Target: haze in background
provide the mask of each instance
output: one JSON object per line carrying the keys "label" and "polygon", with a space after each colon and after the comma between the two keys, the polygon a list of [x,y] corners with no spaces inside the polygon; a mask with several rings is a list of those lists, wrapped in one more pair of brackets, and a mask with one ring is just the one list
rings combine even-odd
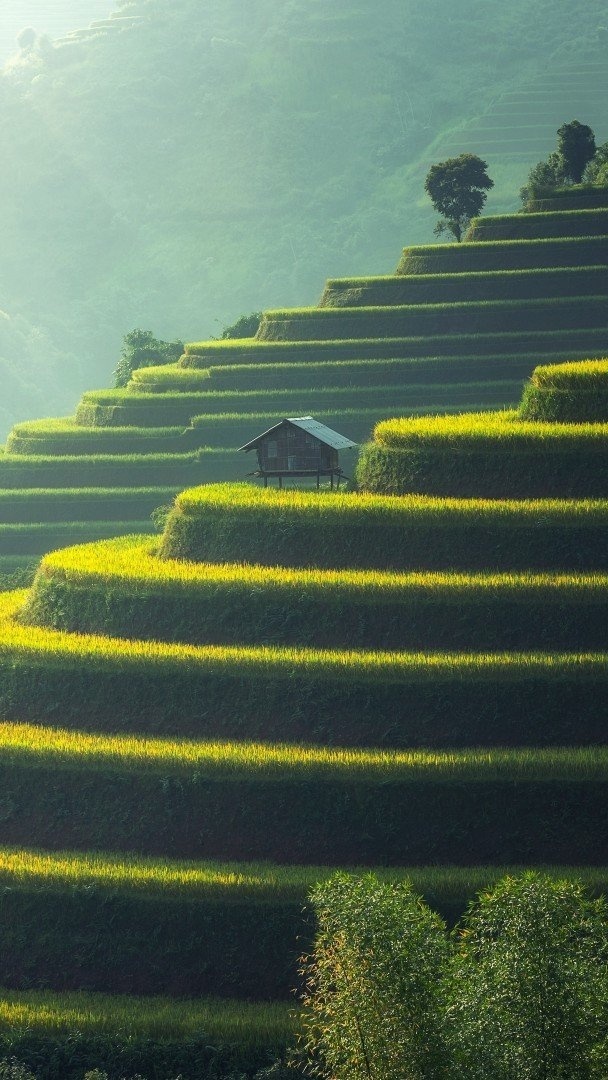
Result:
{"label": "haze in background", "polygon": [[113,0],[2,0],[0,11],[0,67],[17,50],[16,39],[20,31],[27,27],[32,27],[40,34],[46,34],[54,38],[81,27],[85,27],[93,20],[107,17],[114,7]]}
{"label": "haze in background", "polygon": [[[43,38],[11,59],[0,79],[0,440],[14,420],[70,413],[83,389],[110,386],[123,335],[139,326],[165,339],[200,340],[253,309],[314,304],[327,276],[391,273],[405,244],[432,241],[435,217],[422,185],[431,162],[466,151],[486,155],[495,186],[488,201],[489,212],[514,211],[527,170],[550,150],[558,125],[574,117],[592,124],[598,90],[591,78],[575,104],[560,94],[560,66],[584,61],[595,50],[606,20],[606,0],[531,0],[375,0],[149,0],[21,0],[0,0],[0,23],[10,52],[15,34],[29,24],[59,34],[115,12],[108,24],[53,45]],[[529,93],[530,82],[544,72],[554,78],[541,119],[505,120],[492,150],[487,143],[500,127],[493,106]],[[600,142],[608,138],[604,94],[595,131]]]}

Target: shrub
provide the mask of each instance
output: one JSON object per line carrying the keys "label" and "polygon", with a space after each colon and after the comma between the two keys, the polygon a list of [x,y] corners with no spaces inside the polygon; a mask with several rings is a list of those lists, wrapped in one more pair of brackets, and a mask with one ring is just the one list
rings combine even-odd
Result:
{"label": "shrub", "polygon": [[314,953],[307,958],[304,970],[306,989],[304,996],[304,1044],[320,1073],[342,1080],[365,1080],[370,1077],[406,1077],[419,1080],[438,1075],[445,1063],[443,990],[450,952],[443,922],[415,895],[409,883],[381,884],[375,877],[355,878],[345,874],[338,874],[314,890],[311,897],[318,923]]}
{"label": "shrub", "polygon": [[132,371],[140,367],[156,363],[161,364],[167,364],[173,361],[177,361],[183,352],[183,342],[168,342],[156,339],[151,331],[136,329],[126,334],[124,340],[121,355],[114,373],[116,387],[123,387],[128,384]]}

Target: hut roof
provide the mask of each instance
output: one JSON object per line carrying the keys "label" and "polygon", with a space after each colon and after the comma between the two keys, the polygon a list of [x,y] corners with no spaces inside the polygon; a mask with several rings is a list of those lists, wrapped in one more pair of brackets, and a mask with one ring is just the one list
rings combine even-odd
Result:
{"label": "hut roof", "polygon": [[255,448],[265,439],[281,428],[287,423],[301,429],[317,438],[321,442],[337,450],[356,447],[356,443],[311,417],[303,417],[285,418],[281,421],[249,442],[240,447],[239,450],[248,451]]}

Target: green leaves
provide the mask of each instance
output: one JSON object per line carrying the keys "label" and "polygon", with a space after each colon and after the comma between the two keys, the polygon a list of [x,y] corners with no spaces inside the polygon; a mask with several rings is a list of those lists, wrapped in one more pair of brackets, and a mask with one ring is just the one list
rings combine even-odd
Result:
{"label": "green leaves", "polygon": [[489,892],[483,892],[470,907],[461,927],[449,938],[442,923],[405,883],[386,885],[371,875],[361,879],[338,873],[311,894],[319,925],[314,954],[306,962],[304,1042],[318,1076],[390,1080],[449,1077],[473,1080],[590,1080],[604,1076],[608,984],[605,972],[608,953],[608,925],[605,901],[589,899],[578,881],[558,881],[532,871],[517,877],[506,877]]}
{"label": "green leaves", "polygon": [[340,873],[315,889],[312,897],[319,925],[314,955],[308,958],[304,970],[307,980],[304,1042],[315,1062],[317,1075],[330,1075],[338,1080],[386,1080],[390,1077],[424,1078],[437,1075],[443,1051],[442,1020],[443,978],[447,970],[449,947],[442,920],[417,897],[408,882],[382,884],[372,875],[359,879]]}
{"label": "green leaves", "polygon": [[432,166],[425,180],[425,189],[435,208],[442,218],[434,230],[438,234],[448,230],[459,243],[464,231],[470,220],[481,212],[487,197],[487,193],[494,185],[487,173],[487,163],[472,153],[463,153],[459,157],[450,159]]}

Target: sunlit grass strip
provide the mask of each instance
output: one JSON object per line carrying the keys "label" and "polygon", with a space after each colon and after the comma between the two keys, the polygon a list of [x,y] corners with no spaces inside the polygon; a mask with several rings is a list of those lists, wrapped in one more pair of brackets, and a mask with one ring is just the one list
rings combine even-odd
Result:
{"label": "sunlit grass strip", "polygon": [[205,392],[209,389],[210,373],[209,369],[185,369],[176,364],[137,368],[133,371],[127,389],[132,391],[146,393],[155,392],[164,393],[173,391],[182,392],[195,392],[200,389]]}
{"label": "sunlit grass strip", "polygon": [[295,1026],[293,1002],[252,1003],[226,999],[175,999],[158,997],[136,997],[83,992],[15,991],[0,989],[0,1032],[11,1033],[20,1029],[39,1036],[126,1035],[135,1038],[145,1037],[165,1041],[204,1036],[210,1044],[240,1044],[264,1047],[285,1044],[292,1038]]}
{"label": "sunlit grass strip", "polygon": [[136,487],[110,488],[104,487],[48,488],[0,489],[0,504],[28,504],[47,501],[73,502],[79,503],[84,500],[107,501],[123,498],[136,499],[157,498],[161,500],[169,497],[177,491],[175,487],[151,487]]}
{"label": "sunlit grass strip", "polygon": [[578,450],[593,450],[601,454],[608,454],[608,423],[548,424],[543,422],[519,420],[516,410],[502,412],[466,413],[448,417],[397,418],[384,421],[377,425],[374,431],[374,440],[383,446],[399,448],[426,447],[458,448],[490,451],[495,447],[507,446],[514,451],[537,449],[541,452],[555,450],[574,454]]}
{"label": "sunlit grass strip", "polygon": [[[0,484],[4,482],[5,475],[9,475],[12,470],[24,470],[24,476],[28,468],[47,466],[56,472],[60,467],[90,469],[106,466],[117,470],[151,466],[160,467],[196,461],[196,453],[160,453],[148,454],[144,453],[119,455],[103,454],[67,454],[62,456],[59,463],[56,455],[37,455],[6,453],[0,457]],[[87,483],[86,487],[93,487]]]}
{"label": "sunlit grass strip", "polygon": [[601,293],[607,287],[608,265],[595,267],[530,269],[443,274],[414,274],[382,278],[334,279],[327,283],[319,305],[328,309],[350,308],[361,305],[375,305],[449,303],[468,301],[488,301],[520,298],[525,299],[564,296],[587,296]]}
{"label": "sunlit grass strip", "polygon": [[[291,903],[304,903],[311,888],[332,875],[337,867],[284,865],[265,862],[261,863],[200,861],[150,858],[91,852],[46,852],[32,849],[0,848],[0,884],[6,888],[65,890],[94,888],[112,892],[200,900],[216,899],[239,903],[245,900]],[[522,868],[515,866],[415,866],[390,868],[377,867],[372,870],[380,878],[387,881],[410,880],[422,895],[435,897],[436,901],[458,898],[464,900],[503,876],[520,872]],[[601,893],[608,885],[608,867],[547,866],[545,870],[558,878],[581,878],[590,889]],[[369,867],[348,867],[349,872],[363,874],[369,872]]]}
{"label": "sunlit grass strip", "polygon": [[592,209],[551,211],[521,215],[507,215],[485,216],[473,219],[465,240],[476,241],[483,240],[486,235],[489,239],[531,238],[564,238],[572,236],[585,236],[600,233],[604,235],[608,234],[608,209],[594,208]]}
{"label": "sunlit grass strip", "polygon": [[[405,415],[432,415],[460,412],[463,407],[470,408],[470,398],[487,394],[488,399],[481,404],[486,406],[494,400],[501,409],[506,398],[514,399],[521,389],[521,381],[504,381],[473,387],[468,396],[458,397],[456,391],[450,394],[450,387],[436,386],[433,403],[412,403],[413,393],[407,389],[403,391],[404,399],[402,410]],[[241,431],[244,424],[250,429],[252,424],[266,423],[270,426],[277,422],[277,410],[266,412],[246,412],[210,413],[193,416],[191,422],[193,428],[205,428],[214,439],[219,437],[217,429],[226,424],[226,438],[232,425],[238,424]],[[315,409],[315,418],[331,425],[343,420],[365,425],[366,436],[378,420],[386,416],[387,405],[370,408],[342,407],[338,404],[335,409]],[[463,385],[462,391],[469,390],[468,385]],[[302,401],[301,395],[296,395],[296,401]],[[215,448],[204,446],[204,452]],[[235,395],[235,404],[239,403],[238,395]]]}
{"label": "sunlit grass strip", "polygon": [[405,524],[417,519],[434,522],[449,516],[458,518],[465,523],[484,518],[492,522],[511,519],[514,523],[541,518],[548,521],[576,522],[596,519],[603,522],[608,514],[608,500],[574,499],[502,500],[446,498],[427,496],[396,497],[362,493],[321,493],[299,490],[264,489],[247,484],[211,484],[188,489],[177,496],[174,504],[185,515],[203,519],[209,511],[218,510],[239,515],[249,512],[275,515],[277,521],[292,514],[304,522],[307,518],[332,520],[338,523],[379,521],[388,524]]}
{"label": "sunlit grass strip", "polygon": [[279,309],[270,309],[264,312],[262,324],[276,321],[317,322],[321,325],[325,322],[333,322],[364,321],[372,316],[385,319],[389,325],[392,320],[421,314],[434,318],[441,315],[456,316],[461,309],[463,312],[490,311],[497,313],[516,310],[523,315],[527,311],[563,309],[564,304],[575,304],[579,310],[604,304],[606,299],[604,295],[589,295],[582,297],[547,297],[540,299],[463,300],[452,303],[439,302],[420,305],[410,304],[379,306],[368,306],[362,305],[350,308],[328,308],[310,307]]}
{"label": "sunlit grass strip", "polygon": [[537,366],[525,387],[518,414],[522,420],[531,421],[537,420],[552,424],[563,422],[570,424],[587,421],[597,425],[608,421],[608,359],[584,361],[579,364],[569,363],[554,365]]}
{"label": "sunlit grass strip", "polygon": [[608,388],[608,359],[603,358],[593,360],[537,366],[531,376],[532,384],[542,389],[581,390],[587,392],[595,390]]}
{"label": "sunlit grass strip", "polygon": [[132,437],[145,439],[158,437],[179,436],[183,429],[179,427],[138,428],[133,426],[117,427],[108,430],[78,425],[73,417],[36,420],[21,422],[13,426],[8,442],[9,447],[12,437],[43,440],[48,437],[68,436],[73,442],[84,441],[93,436],[97,438],[125,438]]}
{"label": "sunlit grass strip", "polygon": [[[126,736],[107,736],[0,722],[0,763],[29,768],[87,769],[124,773],[150,773],[175,777],[195,775],[200,778],[235,781],[255,779],[280,783],[294,782],[410,784],[536,781],[603,782],[608,781],[608,747],[520,749],[475,749],[444,751],[407,751],[354,750],[252,743],[199,742]],[[607,658],[597,656],[596,663],[606,668]],[[581,663],[592,664],[592,658],[582,657]]]}
{"label": "sunlit grass strip", "polygon": [[406,337],[373,337],[330,340],[282,341],[263,341],[255,339],[242,339],[238,341],[214,341],[199,342],[188,344],[182,362],[185,367],[208,367],[214,363],[225,361],[236,363],[270,362],[313,359],[318,360],[326,355],[336,359],[369,359],[461,355],[468,353],[472,355],[512,352],[516,354],[538,350],[546,353],[553,345],[557,358],[580,347],[584,356],[595,350],[605,349],[605,328],[577,328],[579,329],[513,331],[414,335]]}
{"label": "sunlit grass strip", "polygon": [[566,237],[560,238],[487,240],[483,242],[467,241],[466,245],[452,244],[436,244],[405,248],[397,270],[397,275],[483,271],[494,271],[553,268],[561,267],[565,268],[604,263],[606,258],[606,236],[589,235],[585,237]]}
{"label": "sunlit grass strip", "polygon": [[0,598],[0,656],[8,651],[41,658],[46,662],[120,666],[130,664],[156,671],[165,665],[174,669],[206,671],[210,674],[232,673],[237,679],[251,675],[266,675],[289,680],[304,672],[308,678],[381,681],[381,684],[471,677],[477,679],[511,678],[515,680],[552,672],[558,677],[566,675],[608,677],[606,654],[550,653],[504,653],[500,654],[379,652],[348,650],[324,650],[270,647],[193,646],[108,638],[96,635],[72,634],[25,625],[15,620],[26,599],[26,592],[14,592]]}
{"label": "sunlit grass strip", "polygon": [[294,569],[254,565],[194,563],[155,558],[156,543],[131,537],[78,546],[48,555],[42,561],[39,578],[66,580],[77,586],[99,585],[142,589],[153,586],[158,595],[180,589],[189,595],[193,589],[216,592],[219,587],[266,588],[286,593],[285,602],[290,603],[289,594],[313,593],[331,603],[337,592],[342,596],[365,596],[370,604],[389,597],[397,599],[405,593],[419,593],[444,598],[452,593],[465,599],[489,594],[527,597],[537,592],[550,604],[553,593],[570,598],[573,603],[584,601],[584,597],[598,594],[598,599],[608,598],[608,574],[568,574],[415,572],[405,573],[353,570]]}

